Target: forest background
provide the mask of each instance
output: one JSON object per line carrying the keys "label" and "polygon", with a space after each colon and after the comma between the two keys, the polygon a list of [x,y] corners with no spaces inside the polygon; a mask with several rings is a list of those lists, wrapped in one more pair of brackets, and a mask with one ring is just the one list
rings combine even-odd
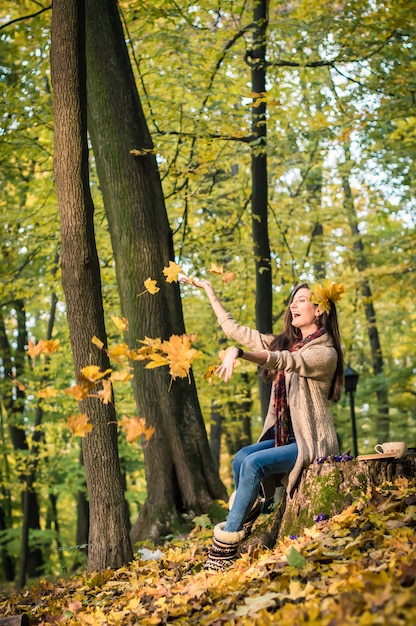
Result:
{"label": "forest background", "polygon": [[[291,288],[300,281],[318,282],[327,278],[345,283],[347,291],[339,307],[346,360],[360,375],[356,398],[359,453],[371,452],[380,439],[415,441],[415,311],[414,302],[415,216],[414,203],[415,105],[414,2],[386,2],[318,3],[311,0],[296,3],[270,2],[268,19],[265,91],[252,90],[252,4],[244,2],[119,2],[123,24],[140,97],[154,145],[175,249],[175,260],[189,275],[210,276],[224,302],[240,323],[255,325],[261,300],[255,282],[265,271],[252,243],[257,220],[252,205],[253,158],[267,158],[267,219],[271,269],[273,329],[278,332]],[[1,155],[1,328],[1,521],[3,579],[12,580],[21,549],[22,499],[29,467],[36,458],[35,492],[38,500],[38,519],[30,531],[32,554],[40,553],[44,571],[56,573],[78,564],[82,554],[81,512],[86,493],[80,441],[67,418],[77,412],[75,399],[65,391],[75,383],[59,264],[60,234],[53,171],[54,128],[50,74],[51,8],[38,2],[7,3],[2,12],[0,61],[2,78]],[[210,384],[204,373],[218,360],[218,351],[227,345],[205,298],[197,289],[181,287],[186,332],[197,335],[193,345],[201,352],[192,367],[207,431],[220,422],[222,435],[221,457],[213,440],[213,450],[226,486],[231,489],[229,458],[241,444],[256,438],[262,422],[257,371],[245,364],[230,385]],[[116,347],[123,342],[119,295],[107,220],[91,153],[91,185],[95,207],[95,227],[109,345],[115,346],[113,365],[117,370]],[[144,503],[147,491],[141,439],[128,443],[124,428],[119,428],[119,452],[132,524]],[[343,449],[353,447],[348,400],[345,396],[333,413]],[[121,380],[115,383],[118,415],[123,425],[137,413],[130,387]],[[253,135],[259,109],[268,138]],[[28,354],[28,346],[50,340],[44,352]],[[144,288],[140,299],[159,297]]]}

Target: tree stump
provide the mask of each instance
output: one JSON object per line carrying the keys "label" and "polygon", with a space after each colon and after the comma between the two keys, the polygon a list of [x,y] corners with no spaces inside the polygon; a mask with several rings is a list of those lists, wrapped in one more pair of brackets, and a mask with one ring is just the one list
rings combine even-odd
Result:
{"label": "tree stump", "polygon": [[410,478],[416,476],[416,468],[414,460],[405,459],[353,460],[342,462],[325,462],[321,464],[313,463],[303,471],[291,499],[283,497],[277,508],[263,524],[257,526],[252,534],[244,543],[242,547],[243,551],[249,551],[261,545],[272,549],[278,539],[285,536],[298,534],[303,528],[313,526],[314,518],[320,514],[331,517],[340,513],[353,503],[360,495],[364,493],[372,486],[376,487],[386,482],[392,482],[403,477]]}

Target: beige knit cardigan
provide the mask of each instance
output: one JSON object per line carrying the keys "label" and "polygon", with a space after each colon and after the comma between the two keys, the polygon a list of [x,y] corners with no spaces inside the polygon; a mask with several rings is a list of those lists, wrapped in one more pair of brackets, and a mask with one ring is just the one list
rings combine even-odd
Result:
{"label": "beige knit cardigan", "polygon": [[[303,469],[320,457],[338,454],[338,443],[328,400],[332,379],[336,369],[338,356],[333,344],[333,339],[325,333],[293,353],[286,350],[269,352],[268,362],[262,367],[273,370],[284,370],[288,402],[294,433],[298,447],[298,456],[295,465],[285,481],[289,498]],[[275,336],[263,334],[256,330],[239,325],[228,312],[218,318],[218,322],[227,336],[253,351],[268,350]],[[260,439],[269,428],[274,426],[276,417],[274,405],[274,390],[272,389],[269,406]]]}

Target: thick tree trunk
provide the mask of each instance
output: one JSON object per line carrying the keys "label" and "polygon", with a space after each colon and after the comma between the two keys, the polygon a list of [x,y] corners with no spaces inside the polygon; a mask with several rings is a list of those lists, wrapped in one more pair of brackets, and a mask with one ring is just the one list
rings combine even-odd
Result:
{"label": "thick tree trunk", "polygon": [[[251,67],[252,91],[259,96],[254,100],[252,111],[252,128],[251,159],[252,181],[252,226],[253,252],[255,261],[256,283],[256,328],[262,333],[271,333],[273,324],[272,317],[272,276],[271,259],[268,226],[268,188],[266,138],[267,131],[266,100],[260,96],[266,93],[266,36],[268,20],[268,0],[255,0],[254,5],[253,23],[254,27],[252,48],[248,57]],[[270,385],[264,383],[259,371],[259,390],[262,414],[264,419],[268,409],[270,395]]]}
{"label": "thick tree trunk", "polygon": [[[99,366],[102,372],[110,366],[106,352],[90,342],[95,335],[106,345],[106,335],[102,302],[100,271],[95,241],[92,200],[89,187],[86,126],[85,61],[85,25],[84,2],[77,0],[56,0],[53,7],[52,19],[51,73],[54,98],[55,133],[55,149],[54,168],[61,223],[61,247],[62,281],[66,300],[68,324],[76,374],[79,376],[81,369],[92,364]],[[115,405],[102,403],[95,398],[88,397],[78,404],[81,412],[86,413],[93,427],[83,440],[83,452],[90,509],[89,548],[88,570],[94,570],[119,567],[131,560],[132,554],[118,456]]]}
{"label": "thick tree trunk", "polygon": [[349,506],[361,495],[365,495],[368,490],[387,482],[392,482],[401,477],[414,477],[416,473],[414,461],[406,459],[382,459],[368,461],[326,462],[322,464],[314,463],[303,471],[296,488],[290,499],[284,496],[277,509],[264,523],[258,526],[252,536],[248,538],[243,547],[245,551],[261,545],[273,548],[277,539],[289,535],[297,535],[303,528],[313,526],[315,516],[322,514],[329,517],[339,514]]}
{"label": "thick tree trunk", "polygon": [[[144,337],[168,339],[173,334],[184,334],[184,326],[179,289],[177,283],[167,284],[162,271],[174,257],[173,245],[153,146],[141,106],[125,42],[116,0],[87,0],[88,123],[113,246],[122,313],[129,323],[126,339],[131,348],[136,348]],[[148,496],[138,521],[132,529],[132,541],[143,539],[150,534],[155,538],[174,531],[183,520],[181,513],[193,511],[198,514],[206,511],[214,499],[226,497],[226,491],[219,478],[210,450],[193,379],[176,379],[172,385],[167,367],[147,371],[140,362],[134,361],[133,389],[139,413],[156,431],[144,448]],[[156,295],[147,294],[137,297],[144,289],[144,281],[150,277],[156,280],[160,290]]]}

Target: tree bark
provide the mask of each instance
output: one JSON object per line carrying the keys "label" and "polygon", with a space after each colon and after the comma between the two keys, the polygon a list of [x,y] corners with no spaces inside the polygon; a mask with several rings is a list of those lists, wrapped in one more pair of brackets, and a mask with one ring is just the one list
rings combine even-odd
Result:
{"label": "tree bark", "polygon": [[[68,322],[76,375],[87,365],[96,364],[103,372],[110,367],[107,353],[90,342],[95,335],[106,345],[106,340],[99,264],[95,241],[93,214],[94,209],[89,186],[86,119],[85,34],[85,8],[83,0],[55,0],[52,13],[51,73],[54,99],[55,139],[54,169],[61,224],[61,258],[62,280],[66,301]],[[116,415],[114,405],[101,403],[98,399],[89,397],[79,403],[80,413],[86,413],[93,427],[83,440],[83,453],[90,510],[88,571],[120,567],[132,559],[132,550],[129,538],[126,508],[120,472],[117,444]]]}
{"label": "tree bark", "polygon": [[[172,234],[169,226],[154,149],[140,102],[126,46],[116,0],[87,0],[88,123],[112,241],[122,313],[129,323],[126,339],[131,348],[136,348],[145,336],[167,340],[173,334],[184,334],[184,324],[178,283],[167,284],[162,271],[174,257]],[[148,371],[137,360],[131,364],[134,370],[133,389],[139,415],[157,430],[144,448],[148,498],[131,533],[133,542],[144,539],[150,534],[155,538],[176,530],[183,522],[182,514],[193,511],[197,514],[205,512],[215,499],[227,497],[213,461],[192,375],[188,379],[177,379],[171,383],[167,367]],[[150,277],[156,280],[160,290],[157,294],[138,296],[144,289],[143,282]]]}

